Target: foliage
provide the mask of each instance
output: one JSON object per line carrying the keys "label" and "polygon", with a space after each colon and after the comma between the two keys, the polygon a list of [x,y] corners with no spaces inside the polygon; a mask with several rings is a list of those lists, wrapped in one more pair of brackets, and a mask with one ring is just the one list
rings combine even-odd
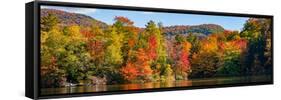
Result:
{"label": "foliage", "polygon": [[256,75],[268,73],[272,73],[272,67],[268,67],[271,66],[272,66],[272,55],[270,51],[272,50],[271,45],[271,38],[272,30],[270,29],[270,25],[271,21],[267,19],[260,19],[250,18],[244,25],[244,26],[243,30],[240,35],[243,38],[247,39],[249,42],[247,46],[247,50],[245,55],[244,58],[245,60],[242,62],[246,64],[244,65],[243,66],[243,73],[246,75]]}
{"label": "foliage", "polygon": [[[58,12],[54,10],[55,14],[41,16],[40,22],[41,32],[41,71],[42,87],[60,87],[67,83],[80,84],[80,80],[90,80],[103,79],[108,84],[131,83],[140,83],[154,81],[162,81],[185,80],[192,78],[222,77],[229,76],[254,75],[272,74],[272,56],[271,52],[272,48],[271,38],[270,21],[265,19],[250,19],[246,22],[242,31],[235,31],[225,30],[220,26],[210,24],[206,24],[197,26],[190,26],[164,27],[161,22],[157,24],[153,21],[149,21],[144,28],[139,28],[134,26],[134,22],[127,18],[122,16],[115,16],[113,25],[107,25],[106,27],[96,20],[92,20],[90,25],[76,24],[66,24],[60,21],[61,16],[57,16]],[[198,33],[204,33],[204,36],[197,35]],[[173,32],[172,36],[169,32]]]}
{"label": "foliage", "polygon": [[189,33],[199,33],[206,36],[207,35],[214,33],[220,33],[224,31],[224,28],[222,26],[213,24],[204,24],[200,25],[191,25],[193,26],[185,25],[179,25],[164,27],[164,33],[166,33],[168,35],[186,34]]}

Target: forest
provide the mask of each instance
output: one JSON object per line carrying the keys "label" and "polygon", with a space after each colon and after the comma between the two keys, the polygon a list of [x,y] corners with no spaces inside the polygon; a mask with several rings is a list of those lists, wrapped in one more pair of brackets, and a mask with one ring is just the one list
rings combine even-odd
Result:
{"label": "forest", "polygon": [[242,30],[238,31],[224,30],[209,32],[203,36],[199,36],[195,31],[186,31],[186,33],[174,32],[169,31],[168,27],[164,27],[162,23],[156,23],[152,20],[148,21],[144,28],[134,27],[134,22],[124,16],[115,16],[113,25],[98,25],[96,20],[91,22],[93,23],[86,26],[74,24],[62,24],[60,18],[53,14],[48,14],[40,17],[40,39],[41,45],[40,49],[41,59],[41,87],[63,87],[67,83],[83,85],[95,85],[94,80],[103,80],[103,84],[115,84],[138,83],[161,81],[166,81],[185,80],[203,78],[228,77],[250,76],[259,75],[272,75],[272,31],[270,28],[271,20],[260,18],[250,18],[246,21]]}

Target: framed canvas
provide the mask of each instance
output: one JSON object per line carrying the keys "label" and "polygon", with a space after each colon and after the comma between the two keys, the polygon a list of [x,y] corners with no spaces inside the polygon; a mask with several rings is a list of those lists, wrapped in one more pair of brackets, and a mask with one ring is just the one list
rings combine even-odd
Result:
{"label": "framed canvas", "polygon": [[148,92],[191,89],[253,85],[273,84],[273,15],[243,14],[219,12],[196,11],[173,9],[120,6],[94,4],[40,1],[35,1],[26,4],[26,96],[35,99],[40,99],[64,97],[87,96],[111,94]]}

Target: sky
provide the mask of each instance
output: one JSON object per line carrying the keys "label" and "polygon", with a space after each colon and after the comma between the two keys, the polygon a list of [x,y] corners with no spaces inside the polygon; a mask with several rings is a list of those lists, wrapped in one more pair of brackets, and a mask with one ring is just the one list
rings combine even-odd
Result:
{"label": "sky", "polygon": [[245,22],[248,18],[249,17],[237,17],[223,16],[203,15],[189,14],[171,13],[155,12],[135,11],[123,10],[103,9],[86,8],[74,7],[70,7],[50,6],[41,6],[41,8],[55,9],[64,11],[74,13],[84,14],[90,16],[95,19],[99,20],[108,24],[113,24],[115,20],[113,20],[115,16],[122,16],[126,17],[132,21],[133,21],[135,26],[144,28],[148,21],[152,20],[157,23],[159,22],[163,23],[164,26],[179,25],[190,25],[211,24],[216,24],[220,25],[226,29],[231,30],[241,30]]}

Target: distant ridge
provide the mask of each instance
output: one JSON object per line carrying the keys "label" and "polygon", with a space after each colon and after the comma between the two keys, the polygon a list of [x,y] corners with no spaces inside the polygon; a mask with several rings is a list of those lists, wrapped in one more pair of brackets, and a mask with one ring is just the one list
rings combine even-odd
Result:
{"label": "distant ridge", "polygon": [[224,31],[224,28],[222,26],[215,24],[203,24],[199,25],[179,25],[164,27],[164,32],[169,35],[174,35],[179,33],[181,34],[196,33],[200,33],[206,35],[208,35],[214,33],[220,33]]}
{"label": "distant ridge", "polygon": [[48,14],[52,14],[56,16],[57,16],[60,21],[61,25],[65,26],[72,25],[77,25],[87,27],[93,26],[91,25],[95,24],[99,26],[104,28],[108,26],[106,23],[99,21],[89,16],[83,14],[73,13],[68,12],[59,10],[51,9],[41,9],[41,17],[47,16]]}
{"label": "distant ridge", "polygon": [[[41,17],[47,16],[49,14],[53,14],[58,17],[62,26],[75,25],[90,27],[91,26],[94,24],[99,26],[104,29],[109,25],[104,22],[98,20],[86,15],[82,14],[66,12],[66,11],[51,9],[41,9]],[[179,25],[169,26],[163,27],[163,30],[166,35],[171,36],[178,34],[182,34],[195,33],[199,36],[205,36],[214,33],[220,33],[224,31],[224,29],[222,26],[215,24],[203,24],[199,25]]]}

